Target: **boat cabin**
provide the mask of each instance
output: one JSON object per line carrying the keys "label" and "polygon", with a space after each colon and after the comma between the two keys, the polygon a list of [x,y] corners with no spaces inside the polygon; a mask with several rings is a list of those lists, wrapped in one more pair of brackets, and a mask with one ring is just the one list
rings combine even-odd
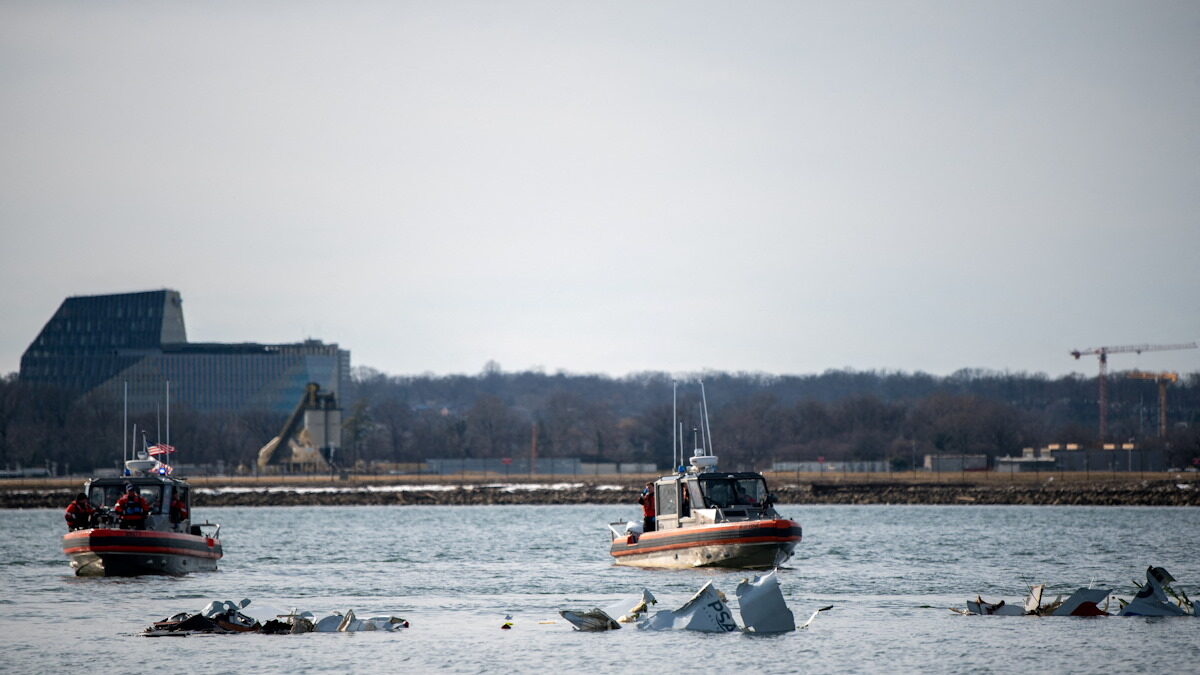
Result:
{"label": "boat cabin", "polygon": [[767,517],[774,500],[762,475],[754,472],[708,472],[665,476],[655,481],[656,530],[663,530],[712,523],[757,520]]}
{"label": "boat cabin", "polygon": [[85,490],[92,505],[98,508],[104,507],[103,511],[113,521],[107,524],[117,526],[116,516],[110,511],[124,493],[126,484],[133,484],[150,507],[146,522],[146,530],[188,532],[192,530],[189,519],[185,519],[178,523],[171,523],[170,504],[177,494],[190,513],[191,507],[189,486],[183,481],[170,476],[150,474],[150,475],[92,479],[85,484]]}

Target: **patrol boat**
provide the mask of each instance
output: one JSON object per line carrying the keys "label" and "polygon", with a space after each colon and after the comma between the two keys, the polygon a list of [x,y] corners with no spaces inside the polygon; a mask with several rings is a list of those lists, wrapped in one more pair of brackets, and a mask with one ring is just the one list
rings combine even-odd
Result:
{"label": "patrol boat", "polygon": [[803,534],[799,523],[782,517],[774,509],[774,496],[769,493],[764,476],[755,472],[719,472],[717,456],[713,454],[706,401],[702,409],[701,440],[685,468],[681,461],[676,473],[658,478],[652,485],[655,505],[655,530],[643,533],[639,523],[625,522],[610,523],[611,542],[610,553],[618,565],[665,568],[724,567],[728,568],[769,569],[779,566],[789,558]]}
{"label": "patrol boat", "polygon": [[[85,482],[83,491],[97,510],[90,527],[69,532],[62,537],[62,548],[77,576],[131,576],[149,574],[180,575],[195,571],[215,571],[223,552],[219,539],[220,525],[208,522],[194,523],[189,517],[172,523],[170,504],[176,496],[191,510],[191,492],[185,480],[171,475],[171,468],[156,459],[147,457],[125,461],[127,476],[93,479]],[[111,509],[132,484],[149,505],[144,530],[121,529],[118,515]]]}
{"label": "patrol boat", "polygon": [[773,507],[774,500],[762,475],[754,472],[718,472],[714,455],[698,454],[692,457],[686,472],[659,478],[653,484],[656,514],[655,531],[643,532],[625,522],[610,523],[609,527],[612,537],[610,552],[617,565],[666,568],[720,567],[755,569],[769,569],[779,566],[789,558],[802,537],[802,528],[797,522],[781,517]]}

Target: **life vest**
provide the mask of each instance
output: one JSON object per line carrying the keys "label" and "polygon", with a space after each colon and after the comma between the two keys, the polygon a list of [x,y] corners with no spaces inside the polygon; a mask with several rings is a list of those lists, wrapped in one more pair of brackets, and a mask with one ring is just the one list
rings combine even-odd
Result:
{"label": "life vest", "polygon": [[66,507],[65,518],[69,524],[74,524],[82,522],[86,523],[88,518],[94,513],[95,509],[88,505],[80,505],[77,501],[73,501]]}
{"label": "life vest", "polygon": [[115,509],[123,518],[127,519],[136,520],[144,518],[148,509],[148,505],[140,495],[135,495],[131,496],[127,493],[121,497],[115,507]]}
{"label": "life vest", "polygon": [[655,515],[655,502],[654,495],[652,492],[648,492],[641,495],[638,500],[643,507],[643,517],[651,517]]}

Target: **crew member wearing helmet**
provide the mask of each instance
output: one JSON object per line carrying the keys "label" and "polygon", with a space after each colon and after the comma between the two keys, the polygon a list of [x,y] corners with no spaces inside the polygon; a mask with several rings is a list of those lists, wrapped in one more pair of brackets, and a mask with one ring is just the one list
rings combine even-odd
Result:
{"label": "crew member wearing helmet", "polygon": [[126,492],[118,500],[112,509],[120,518],[120,524],[123,529],[133,529],[144,530],[146,519],[150,509],[148,502],[142,497],[135,486],[131,483],[126,485]]}

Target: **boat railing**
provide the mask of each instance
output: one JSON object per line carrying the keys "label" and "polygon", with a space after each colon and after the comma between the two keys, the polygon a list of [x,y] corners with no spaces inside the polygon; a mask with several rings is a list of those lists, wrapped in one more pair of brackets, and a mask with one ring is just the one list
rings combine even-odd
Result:
{"label": "boat railing", "polygon": [[[206,521],[205,522],[192,524],[191,529],[191,534],[199,536],[205,536],[214,539],[219,539],[219,533],[222,526],[218,523],[213,523]],[[211,534],[207,533],[204,528],[214,528]]]}
{"label": "boat railing", "polygon": [[100,506],[92,517],[91,523],[92,527],[99,529],[116,529],[119,525],[119,518],[115,512],[105,506]]}

